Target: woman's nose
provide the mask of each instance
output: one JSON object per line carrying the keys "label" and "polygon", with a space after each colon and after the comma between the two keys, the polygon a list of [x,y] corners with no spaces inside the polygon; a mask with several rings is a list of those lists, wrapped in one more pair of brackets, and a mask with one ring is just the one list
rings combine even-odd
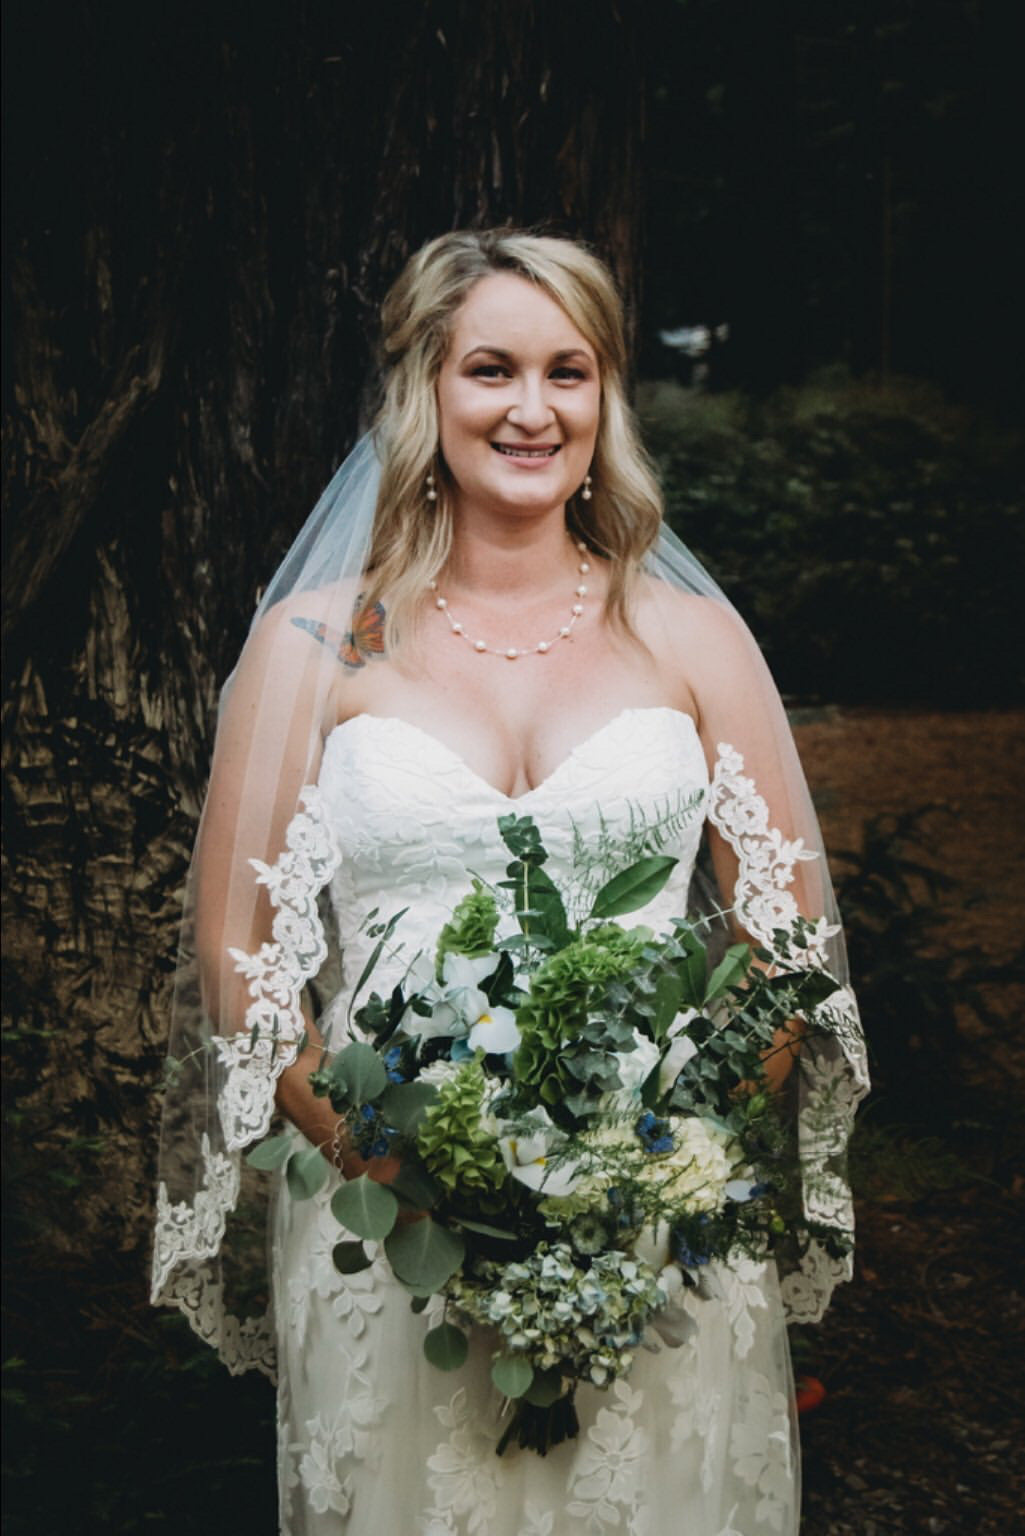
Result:
{"label": "woman's nose", "polygon": [[527,432],[537,432],[550,425],[554,419],[554,413],[546,398],[543,378],[524,375],[520,380],[517,398],[507,411],[507,419],[514,425]]}

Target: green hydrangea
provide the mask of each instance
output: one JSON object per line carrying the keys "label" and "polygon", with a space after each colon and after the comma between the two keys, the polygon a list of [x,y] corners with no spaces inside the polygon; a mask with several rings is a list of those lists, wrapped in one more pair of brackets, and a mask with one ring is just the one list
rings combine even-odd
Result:
{"label": "green hydrangea", "polygon": [[[546,959],[531,979],[529,995],[519,1008],[516,1018],[523,1038],[515,1059],[516,1078],[525,1085],[536,1086],[543,1101],[554,1107],[580,1091],[583,1052],[597,1092],[616,1083],[610,1055],[603,1069],[603,1057],[626,1043],[616,1037],[611,1020],[605,1028],[587,1024],[590,1016],[602,1008],[609,984],[634,972],[652,932],[644,927],[628,932],[614,924],[606,924],[589,932]],[[611,1074],[610,1082],[603,1084],[601,1078]]]}
{"label": "green hydrangea", "polygon": [[493,948],[499,916],[494,897],[475,879],[472,891],[458,903],[449,922],[441,929],[436,952],[436,968],[438,979],[442,979],[444,958],[450,952],[472,957],[487,955]]}
{"label": "green hydrangea", "polygon": [[441,1085],[437,1100],[426,1110],[417,1135],[418,1150],[431,1174],[449,1191],[479,1198],[494,1194],[506,1181],[507,1173],[497,1140],[482,1128],[480,1122],[486,1075],[479,1061],[474,1059],[466,1061],[451,1079]]}

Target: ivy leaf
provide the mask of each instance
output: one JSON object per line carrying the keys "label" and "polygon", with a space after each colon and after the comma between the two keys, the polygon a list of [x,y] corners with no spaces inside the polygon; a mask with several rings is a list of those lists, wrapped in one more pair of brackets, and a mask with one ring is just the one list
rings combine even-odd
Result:
{"label": "ivy leaf", "polygon": [[294,1139],[291,1132],[265,1139],[246,1154],[246,1163],[260,1171],[269,1171],[281,1167],[288,1159]]}
{"label": "ivy leaf", "polygon": [[534,1380],[535,1373],[533,1368],[523,1356],[501,1356],[492,1363],[491,1376],[495,1386],[505,1396],[511,1398],[521,1398],[530,1388]]}
{"label": "ivy leaf", "polygon": [[370,1267],[373,1261],[366,1252],[361,1242],[342,1241],[334,1245],[332,1252],[332,1259],[335,1267],[342,1275],[349,1275],[361,1272]]}
{"label": "ivy leaf", "polygon": [[385,1241],[385,1252],[396,1276],[407,1288],[422,1294],[432,1295],[459,1269],[465,1255],[465,1243],[461,1235],[445,1228],[428,1216],[392,1231]]}
{"label": "ivy leaf", "polygon": [[333,1060],[329,1070],[331,1078],[342,1090],[352,1105],[357,1106],[363,1105],[381,1094],[387,1085],[387,1075],[383,1064],[375,1048],[364,1042],[352,1042],[344,1047]]}
{"label": "ivy leaf", "polygon": [[341,1225],[364,1239],[378,1240],[386,1237],[394,1227],[399,1207],[395,1195],[385,1186],[371,1179],[366,1173],[355,1179],[347,1181],[336,1190],[331,1200],[331,1212]]}
{"label": "ivy leaf", "polygon": [[442,1323],[429,1331],[425,1336],[423,1342],[423,1351],[428,1361],[437,1368],[446,1371],[456,1370],[462,1366],[467,1357],[469,1344],[466,1334],[452,1323]]}
{"label": "ivy leaf", "polygon": [[649,855],[636,862],[607,882],[597,893],[590,914],[591,918],[612,918],[632,912],[644,906],[662,890],[678,860],[664,855]]}
{"label": "ivy leaf", "polygon": [[719,997],[731,987],[742,981],[751,965],[751,947],[744,942],[732,946],[727,950],[722,960],[709,977],[704,998],[705,1006]]}
{"label": "ivy leaf", "polygon": [[328,1168],[326,1160],[317,1148],[308,1146],[291,1154],[286,1167],[286,1179],[289,1192],[293,1200],[300,1201],[312,1198],[327,1179]]}

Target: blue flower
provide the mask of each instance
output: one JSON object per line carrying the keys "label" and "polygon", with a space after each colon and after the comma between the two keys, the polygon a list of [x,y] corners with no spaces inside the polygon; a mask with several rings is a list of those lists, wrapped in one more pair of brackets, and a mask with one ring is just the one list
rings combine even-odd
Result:
{"label": "blue flower", "polygon": [[388,1081],[392,1083],[401,1083],[406,1080],[405,1075],[399,1070],[402,1054],[402,1048],[397,1046],[387,1052],[384,1059]]}
{"label": "blue flower", "polygon": [[641,1115],[635,1126],[635,1132],[648,1153],[652,1155],[671,1152],[675,1144],[669,1130],[669,1122],[657,1117],[650,1110]]}
{"label": "blue flower", "polygon": [[673,1253],[678,1263],[687,1268],[693,1268],[707,1265],[711,1257],[707,1254],[695,1253],[690,1247],[687,1241],[682,1234],[674,1234]]}

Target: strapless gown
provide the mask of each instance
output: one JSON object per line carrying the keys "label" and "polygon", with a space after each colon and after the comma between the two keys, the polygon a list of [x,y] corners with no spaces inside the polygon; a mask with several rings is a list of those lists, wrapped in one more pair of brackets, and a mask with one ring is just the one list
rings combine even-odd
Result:
{"label": "strapless gown", "polygon": [[[504,1403],[490,1381],[490,1343],[479,1335],[463,1368],[444,1374],[424,1360],[421,1341],[434,1313],[412,1314],[407,1293],[391,1279],[382,1257],[358,1276],[340,1276],[330,1258],[340,1231],[329,1210],[334,1177],[313,1200],[295,1204],[278,1185],[272,1222],[272,1266],[279,1365],[278,1434],[281,1531],[287,1536],[773,1536],[795,1536],[799,1517],[797,1436],[786,1331],[774,1266],[747,1260],[715,1269],[708,1296],[686,1295],[695,1327],[684,1345],[639,1352],[629,1376],[606,1390],[579,1388],[580,1435],[542,1457],[516,1448],[496,1456]],[[583,742],[537,788],[513,800],[486,782],[440,740],[401,720],[359,715],[333,730],[326,744],[318,785],[342,857],[329,892],[349,986],[358,977],[371,945],[359,923],[374,906],[383,917],[408,906],[399,930],[404,955],[381,964],[372,985],[383,991],[420,946],[430,946],[474,875],[501,880],[508,860],[496,820],[511,810],[534,817],[550,855],[549,869],[580,916],[606,874],[654,844],[680,860],[666,889],[631,919],[657,926],[686,909],[687,888],[703,830],[709,777],[693,720],[669,708],[626,710]],[[337,1046],[347,999],[344,988],[331,1012]]]}

